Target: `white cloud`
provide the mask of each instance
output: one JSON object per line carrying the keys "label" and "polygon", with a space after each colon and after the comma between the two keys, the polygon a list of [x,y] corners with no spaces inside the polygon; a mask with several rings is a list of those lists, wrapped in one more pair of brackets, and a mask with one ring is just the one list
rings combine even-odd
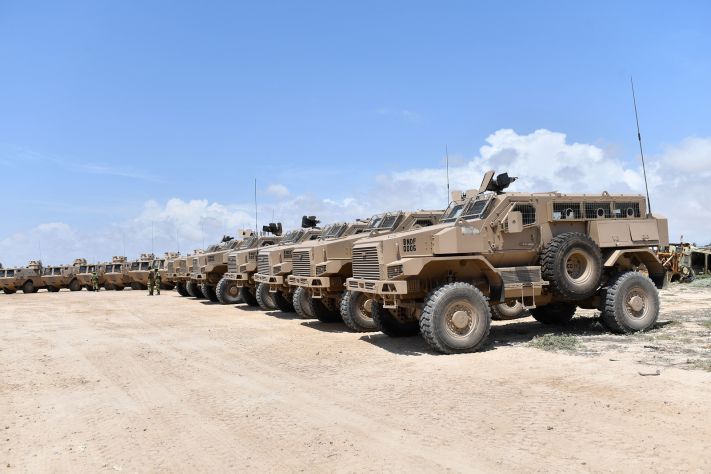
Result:
{"label": "white cloud", "polygon": [[[253,204],[249,202],[227,204],[198,200],[186,201],[174,198],[162,203],[149,200],[135,218],[89,232],[81,232],[61,222],[42,224],[31,230],[0,238],[0,263],[21,264],[38,257],[40,240],[45,262],[68,262],[77,257],[103,260],[123,253],[124,240],[128,258],[150,250],[152,234],[156,253],[179,248],[184,252],[215,242],[224,234],[233,235],[239,228],[254,228]],[[512,191],[548,191],[598,193],[606,190],[612,193],[645,193],[642,172],[636,156],[626,162],[594,144],[568,143],[566,134],[544,130],[522,135],[504,128],[488,136],[476,156],[450,166],[451,189],[469,189],[478,187],[485,170],[507,171],[520,179],[511,186]],[[285,228],[298,227],[302,215],[315,215],[324,223],[364,217],[387,210],[440,209],[447,205],[445,169],[441,167],[414,169],[374,177],[372,184],[354,189],[338,198],[308,194],[294,195],[283,185],[273,184],[266,191],[276,199],[273,203],[259,204],[260,226],[273,219],[283,222]],[[683,234],[687,240],[705,244],[711,241],[711,209],[707,204],[707,183],[711,168],[711,138],[687,138],[677,145],[666,147],[662,156],[649,156],[647,166],[653,212],[669,217],[670,237],[674,241]]]}

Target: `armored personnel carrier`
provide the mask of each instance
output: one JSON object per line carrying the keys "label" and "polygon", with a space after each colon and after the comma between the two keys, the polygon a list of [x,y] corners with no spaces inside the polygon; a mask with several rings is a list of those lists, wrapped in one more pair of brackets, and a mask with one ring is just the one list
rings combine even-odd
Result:
{"label": "armored personnel carrier", "polygon": [[260,307],[266,310],[272,309],[271,302],[280,310],[286,312],[291,312],[295,311],[292,303],[293,299],[293,287],[289,286],[287,279],[292,270],[292,253],[294,248],[304,242],[316,239],[321,235],[322,229],[317,227],[319,221],[313,216],[303,216],[301,229],[291,231],[285,235],[279,244],[271,247],[263,247],[258,250],[257,259],[257,273],[253,274],[253,279],[257,286],[255,293],[255,297]]}
{"label": "armored personnel carrier", "polygon": [[313,316],[324,322],[343,320],[350,329],[357,331],[375,330],[375,325],[368,310],[370,306],[367,293],[344,291],[346,279],[352,275],[352,262],[351,258],[353,244],[366,237],[430,226],[438,222],[444,210],[437,211],[394,212],[377,215],[362,223],[349,224],[335,224],[326,229],[318,240],[308,241],[296,247],[293,252],[293,272],[288,278],[289,284],[295,287],[293,304],[297,313],[303,317],[311,316],[302,309],[310,303]]}
{"label": "armored personnel carrier", "polygon": [[180,252],[165,252],[163,259],[158,260],[159,273],[161,277],[161,289],[166,290],[172,290],[175,288],[175,284],[170,276],[173,272],[175,265],[175,261],[180,258]]}
{"label": "armored personnel carrier", "polygon": [[63,288],[67,288],[71,291],[80,291],[82,286],[77,276],[82,265],[86,265],[86,259],[75,259],[72,265],[54,266],[48,266],[43,268],[42,276],[43,284],[49,292],[57,292]]}
{"label": "armored personnel carrier", "polygon": [[[271,223],[267,226],[263,226],[263,233],[257,239],[250,242],[239,249],[228,254],[228,269],[218,285],[218,298],[223,298],[229,303],[236,302],[238,295],[241,301],[251,306],[259,306],[256,297],[257,285],[253,278],[257,270],[257,258],[258,250],[276,245],[282,240],[282,223]],[[268,309],[277,309],[267,290],[263,296],[263,301]]]}
{"label": "armored personnel carrier", "polygon": [[105,272],[107,266],[111,267],[110,263],[89,264],[84,261],[80,265],[76,277],[80,284],[81,287],[91,291],[93,287],[92,282],[92,275],[95,270],[99,280],[99,288],[103,287],[109,289],[106,285]]}
{"label": "armored personnel carrier", "polygon": [[518,300],[535,319],[545,324],[564,324],[574,316],[577,307],[601,309],[603,321],[611,331],[623,333],[645,330],[656,322],[659,312],[658,291],[666,280],[664,267],[649,247],[668,244],[668,231],[666,218],[648,215],[644,197],[635,195],[592,195],[549,193],[507,193],[503,192],[514,179],[503,173],[494,178],[494,171],[487,173],[480,187],[456,198],[439,224],[422,229],[363,239],[353,247],[353,277],[347,280],[347,289],[370,294],[373,319],[380,330],[391,336],[411,335],[419,331],[434,350],[445,353],[471,352],[479,349],[487,339],[491,322],[490,304]]}
{"label": "armored personnel carrier", "polygon": [[140,255],[139,259],[129,262],[128,267],[129,285],[132,290],[146,290],[148,287],[148,275],[151,269],[153,269],[155,264],[156,258],[153,253],[144,253]]}
{"label": "armored personnel carrier", "polygon": [[203,295],[212,302],[220,302],[216,292],[216,287],[223,275],[227,272],[228,254],[232,251],[240,248],[245,239],[253,236],[254,232],[250,230],[248,231],[242,231],[239,240],[229,236],[224,236],[221,242],[216,250],[200,254],[194,257],[192,266],[191,281],[198,285]]}
{"label": "armored personnel carrier", "polygon": [[[193,258],[197,255],[202,254],[206,250],[199,249],[195,249],[192,253],[185,257],[185,262],[182,258],[178,261],[175,269],[176,271],[174,279],[176,282],[176,287],[182,296],[190,296],[196,298],[204,298],[198,285],[191,281],[190,275],[191,276],[193,264]],[[211,246],[207,249],[214,248],[217,246]]]}
{"label": "armored personnel carrier", "polygon": [[7,269],[0,271],[0,288],[7,294],[12,294],[21,289],[23,293],[35,293],[40,289],[44,289],[44,284],[42,280],[42,263],[39,261],[30,261],[26,267],[20,267],[11,269]]}
{"label": "armored personnel carrier", "polygon": [[131,283],[131,279],[128,272],[129,272],[130,264],[125,256],[113,256],[111,264],[105,264],[104,272],[103,276],[105,281],[104,286],[106,290],[123,291]]}

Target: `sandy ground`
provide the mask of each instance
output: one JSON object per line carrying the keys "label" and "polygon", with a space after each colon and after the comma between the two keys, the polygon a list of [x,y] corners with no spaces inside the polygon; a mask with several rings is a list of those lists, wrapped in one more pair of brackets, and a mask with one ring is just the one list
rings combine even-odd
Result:
{"label": "sandy ground", "polygon": [[530,319],[496,324],[484,352],[446,357],[431,353],[419,337],[396,340],[379,334],[365,335],[346,332],[341,325],[300,320],[292,315],[221,306],[179,297],[174,291],[152,299],[139,292],[0,294],[0,472],[107,472],[284,471],[538,471],[542,472],[599,471],[711,471],[711,372],[707,372],[711,340],[711,288],[676,287],[663,293],[664,312],[658,328],[643,335],[624,337],[604,333],[588,311],[567,330],[580,345],[574,351],[550,352],[531,347],[531,340],[553,330]]}

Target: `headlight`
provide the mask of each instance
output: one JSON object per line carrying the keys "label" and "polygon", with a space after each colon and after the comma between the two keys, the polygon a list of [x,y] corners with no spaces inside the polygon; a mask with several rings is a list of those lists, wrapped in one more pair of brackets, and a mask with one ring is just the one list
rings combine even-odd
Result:
{"label": "headlight", "polygon": [[403,266],[401,265],[395,265],[391,266],[387,266],[387,275],[388,279],[392,279],[402,274],[403,272]]}
{"label": "headlight", "polygon": [[316,275],[320,275],[326,272],[327,266],[325,265],[319,265],[317,266],[315,271]]}

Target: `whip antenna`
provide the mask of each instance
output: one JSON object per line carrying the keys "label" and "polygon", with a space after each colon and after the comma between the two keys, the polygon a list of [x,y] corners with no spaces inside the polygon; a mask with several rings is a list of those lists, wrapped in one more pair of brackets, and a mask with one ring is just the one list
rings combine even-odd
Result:
{"label": "whip antenna", "polygon": [[446,169],[447,191],[447,206],[449,206],[450,198],[451,194],[450,193],[449,169],[449,165],[448,148],[447,144],[445,144],[446,158]]}
{"label": "whip antenna", "polygon": [[257,180],[255,177],[254,182],[254,196],[255,216],[255,233],[259,234],[258,233],[258,215],[257,194]]}
{"label": "whip antenna", "polygon": [[633,101],[636,123],[637,130],[637,134],[639,145],[640,153],[643,169],[647,201],[647,206],[648,210],[647,214],[648,216],[652,214],[651,205],[649,194],[645,164],[643,152],[642,142],[639,123],[635,92],[633,80],[631,75],[630,79]]}

